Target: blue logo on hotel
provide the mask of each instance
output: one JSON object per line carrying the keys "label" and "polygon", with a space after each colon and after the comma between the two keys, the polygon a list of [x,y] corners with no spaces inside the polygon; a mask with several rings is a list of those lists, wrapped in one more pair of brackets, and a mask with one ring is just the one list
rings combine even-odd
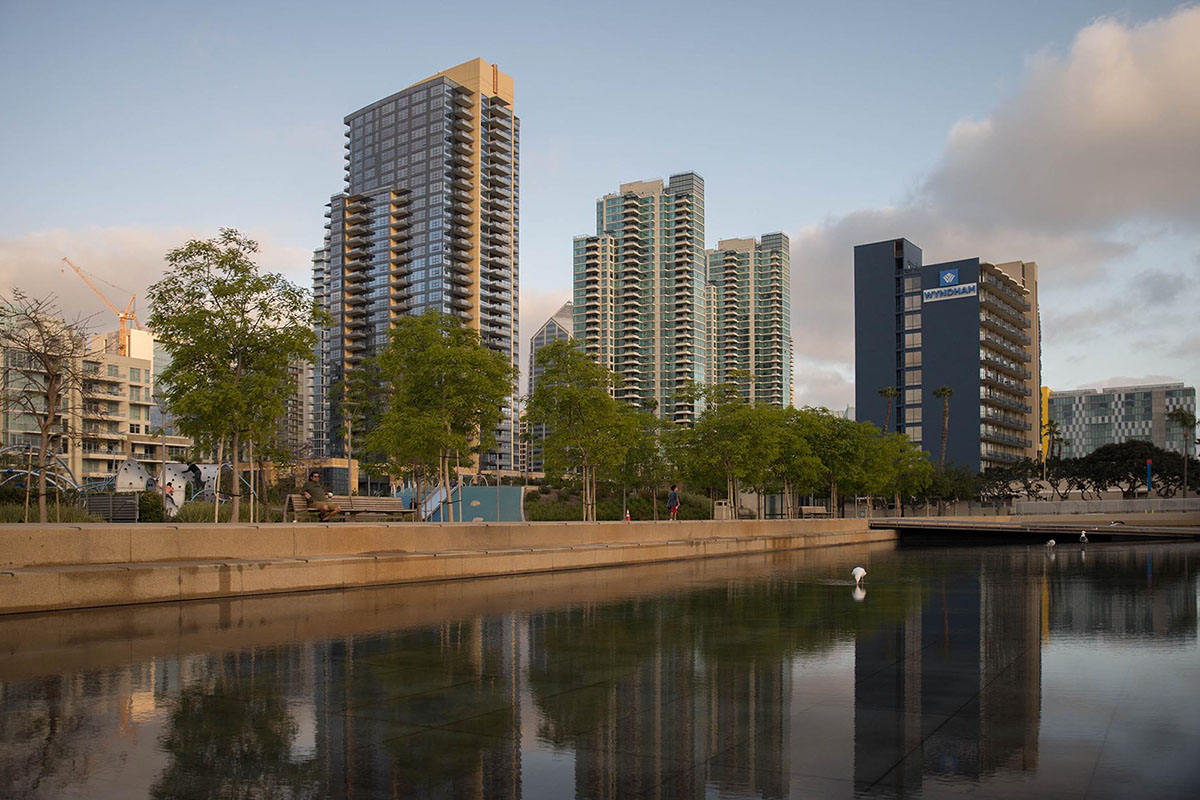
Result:
{"label": "blue logo on hotel", "polygon": [[958,285],[959,277],[958,269],[948,269],[940,272],[940,286],[949,286]]}

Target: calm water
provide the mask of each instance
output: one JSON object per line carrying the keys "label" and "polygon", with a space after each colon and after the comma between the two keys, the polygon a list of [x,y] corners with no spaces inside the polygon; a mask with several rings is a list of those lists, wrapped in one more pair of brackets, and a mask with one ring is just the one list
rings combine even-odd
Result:
{"label": "calm water", "polygon": [[[476,582],[31,616],[0,620],[0,796],[19,798],[286,798],[949,797],[1200,797],[1200,649],[1197,642],[1197,579],[1200,545],[1070,545],[1049,556],[1039,547],[899,550],[878,546]],[[869,568],[865,596],[856,598],[848,574],[857,562]]]}

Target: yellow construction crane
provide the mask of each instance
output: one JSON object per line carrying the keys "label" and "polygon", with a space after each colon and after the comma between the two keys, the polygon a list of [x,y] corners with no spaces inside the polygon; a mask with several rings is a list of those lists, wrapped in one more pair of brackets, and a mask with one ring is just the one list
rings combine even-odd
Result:
{"label": "yellow construction crane", "polygon": [[118,340],[118,355],[125,356],[129,355],[129,337],[127,331],[127,322],[132,321],[133,325],[140,330],[140,326],[137,321],[136,314],[132,311],[136,298],[136,294],[132,295],[124,311],[119,311],[95,285],[88,278],[84,271],[70,261],[66,256],[61,260],[71,267],[79,276],[104,302],[119,319]]}

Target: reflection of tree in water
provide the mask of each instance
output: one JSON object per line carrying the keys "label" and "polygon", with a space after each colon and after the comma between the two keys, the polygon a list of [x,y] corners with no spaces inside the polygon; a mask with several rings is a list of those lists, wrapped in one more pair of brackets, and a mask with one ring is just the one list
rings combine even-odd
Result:
{"label": "reflection of tree in water", "polygon": [[[0,718],[0,788],[6,798],[35,798],[56,796],[58,786],[82,783],[88,779],[91,763],[89,752],[96,737],[103,734],[102,721],[90,703],[63,703],[62,676],[52,676],[28,685],[23,700],[27,708],[6,711]],[[6,687],[6,695],[17,696],[12,687]]]}
{"label": "reflection of tree in water", "polygon": [[561,747],[572,743],[574,734],[592,730],[630,709],[597,691],[589,694],[562,691],[568,687],[612,685],[656,661],[677,664],[666,687],[675,697],[694,690],[700,680],[693,666],[702,662],[706,682],[741,680],[752,670],[771,669],[802,653],[818,653],[854,636],[856,630],[871,630],[904,617],[907,609],[921,604],[921,583],[909,582],[872,586],[872,603],[847,605],[850,586],[807,582],[759,582],[697,591],[682,595],[545,613],[531,619],[529,685],[544,719],[538,734],[552,745]]}
{"label": "reflection of tree in water", "polygon": [[303,798],[319,796],[314,766],[291,761],[291,748],[298,730],[277,687],[261,680],[257,683],[245,678],[218,677],[211,685],[194,685],[183,690],[169,719],[170,730],[164,735],[160,745],[171,761],[150,792],[153,798]]}
{"label": "reflection of tree in water", "polygon": [[[382,738],[391,763],[392,785],[409,791],[418,786],[427,794],[436,786],[439,796],[508,796],[513,790],[512,762],[518,743],[514,712],[516,665],[504,642],[500,624],[472,620],[375,640],[354,649],[361,677],[352,684],[353,704],[371,710],[355,721],[365,742]],[[449,722],[469,728],[469,733],[434,728]],[[367,731],[376,730],[382,737],[370,736]],[[411,735],[396,735],[398,729]]]}

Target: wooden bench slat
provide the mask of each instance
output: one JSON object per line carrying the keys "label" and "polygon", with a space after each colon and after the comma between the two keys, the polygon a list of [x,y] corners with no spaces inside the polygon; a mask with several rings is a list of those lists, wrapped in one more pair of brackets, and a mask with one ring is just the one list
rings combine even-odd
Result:
{"label": "wooden bench slat", "polygon": [[[416,515],[416,509],[411,508],[402,498],[359,496],[352,497],[332,495],[326,500],[341,507],[340,515],[355,516],[362,513],[397,514],[403,517]],[[289,520],[289,508],[291,512],[291,519],[296,520],[301,513],[318,513],[309,508],[307,501],[302,494],[289,494],[285,503],[284,516],[285,521]]]}

